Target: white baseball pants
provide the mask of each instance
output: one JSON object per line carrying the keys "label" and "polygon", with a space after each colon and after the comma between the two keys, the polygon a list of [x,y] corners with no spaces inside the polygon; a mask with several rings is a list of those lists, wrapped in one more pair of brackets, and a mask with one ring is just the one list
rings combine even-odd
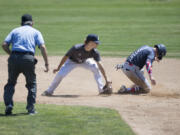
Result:
{"label": "white baseball pants", "polygon": [[64,77],[69,73],[75,68],[77,67],[81,67],[89,70],[93,72],[94,76],[95,79],[98,86],[98,88],[99,92],[103,92],[103,88],[104,86],[101,73],[96,62],[92,59],[87,59],[85,62],[80,64],[76,63],[69,59],[67,59],[67,60],[61,68],[55,77],[53,81],[47,90],[47,92],[51,93],[52,94],[58,86]]}

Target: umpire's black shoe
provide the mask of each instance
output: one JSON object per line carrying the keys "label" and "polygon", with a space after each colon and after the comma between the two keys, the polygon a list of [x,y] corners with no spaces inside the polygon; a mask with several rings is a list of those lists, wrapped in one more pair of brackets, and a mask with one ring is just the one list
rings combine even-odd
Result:
{"label": "umpire's black shoe", "polygon": [[32,110],[28,110],[28,114],[30,115],[34,115],[38,113],[33,109]]}
{"label": "umpire's black shoe", "polygon": [[12,109],[14,108],[10,105],[8,106],[6,106],[5,115],[7,116],[12,114]]}

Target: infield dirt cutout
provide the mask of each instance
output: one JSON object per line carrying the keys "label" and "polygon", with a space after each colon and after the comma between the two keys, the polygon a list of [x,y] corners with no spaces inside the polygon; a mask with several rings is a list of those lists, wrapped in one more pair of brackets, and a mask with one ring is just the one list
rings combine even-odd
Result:
{"label": "infield dirt cutout", "polygon": [[[97,86],[92,73],[89,71],[81,68],[77,68],[72,71],[62,82],[59,86],[54,93],[54,96],[48,97],[41,96],[41,93],[46,90],[54,78],[55,74],[52,73],[52,70],[57,67],[62,57],[55,56],[49,57],[50,71],[47,73],[43,73],[44,63],[42,56],[38,56],[38,64],[36,65],[37,85],[38,88],[37,93],[37,103],[51,104],[66,105],[80,105],[84,106],[105,107],[115,109],[119,112],[122,117],[131,127],[136,134],[141,135],[178,135],[180,132],[180,59],[164,59],[161,63],[153,62],[153,74],[156,79],[157,83],[153,88],[150,94],[144,95],[120,95],[114,94],[110,96],[99,96]],[[122,84],[129,86],[132,84],[124,74],[120,70],[118,71],[115,70],[115,65],[124,62],[125,58],[117,58],[103,57],[102,62],[109,78],[113,83],[113,91],[116,92]],[[25,77],[21,74],[18,79],[15,93],[13,98],[15,102],[26,102],[27,92],[25,85]],[[0,56],[1,67],[0,70],[0,94],[0,101],[3,101],[3,88],[7,81],[7,75],[8,77],[7,68],[7,63],[8,55],[4,56]]]}

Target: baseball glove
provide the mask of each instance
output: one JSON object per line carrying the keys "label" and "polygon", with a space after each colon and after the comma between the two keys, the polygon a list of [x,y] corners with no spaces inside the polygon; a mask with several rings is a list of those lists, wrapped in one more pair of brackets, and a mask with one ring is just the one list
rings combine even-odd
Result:
{"label": "baseball glove", "polygon": [[112,86],[112,82],[107,82],[105,86],[103,88],[103,92],[100,94],[112,94],[113,91]]}

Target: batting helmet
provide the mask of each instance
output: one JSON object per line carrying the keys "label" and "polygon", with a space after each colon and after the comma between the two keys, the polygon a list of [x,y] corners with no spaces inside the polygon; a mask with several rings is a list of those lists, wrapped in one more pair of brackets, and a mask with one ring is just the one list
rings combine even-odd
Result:
{"label": "batting helmet", "polygon": [[164,44],[158,44],[153,46],[156,48],[157,48],[158,54],[158,59],[161,60],[162,60],[163,56],[167,55],[166,54],[166,48]]}

